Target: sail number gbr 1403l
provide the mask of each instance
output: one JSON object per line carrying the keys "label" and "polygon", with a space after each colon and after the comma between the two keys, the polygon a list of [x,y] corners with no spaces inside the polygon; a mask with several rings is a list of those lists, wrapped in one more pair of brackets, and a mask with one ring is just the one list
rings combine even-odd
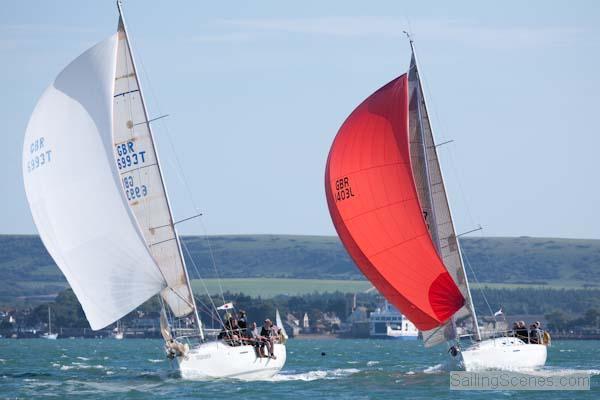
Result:
{"label": "sail number gbr 1403l", "polygon": [[352,190],[348,176],[335,180],[335,186],[336,192],[334,196],[336,202],[346,200],[351,198],[355,196]]}

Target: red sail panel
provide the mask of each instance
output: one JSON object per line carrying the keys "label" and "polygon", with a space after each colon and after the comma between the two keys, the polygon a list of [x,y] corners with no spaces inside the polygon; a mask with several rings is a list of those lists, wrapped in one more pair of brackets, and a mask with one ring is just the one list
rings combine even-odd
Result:
{"label": "red sail panel", "polygon": [[340,129],[332,145],[327,162],[325,182],[326,195],[330,213],[338,234],[349,253],[361,270],[379,291],[421,330],[430,330],[445,323],[464,303],[464,299],[438,255],[428,231],[417,196],[410,160],[408,128],[408,80],[405,74],[385,85],[368,98],[349,116]]}

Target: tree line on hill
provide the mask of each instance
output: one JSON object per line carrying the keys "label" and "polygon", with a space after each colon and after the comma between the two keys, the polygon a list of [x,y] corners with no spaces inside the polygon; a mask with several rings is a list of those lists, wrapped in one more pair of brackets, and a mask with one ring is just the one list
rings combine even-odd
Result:
{"label": "tree line on hill", "polygon": [[[581,290],[569,289],[518,289],[486,289],[485,293],[492,312],[502,307],[509,320],[511,315],[530,314],[546,314],[549,328],[562,330],[575,328],[600,329],[600,289]],[[277,308],[284,317],[289,312],[300,320],[306,312],[311,321],[319,321],[325,314],[336,315],[344,322],[351,312],[355,300],[353,294],[337,292],[333,293],[317,293],[294,296],[281,295],[273,298],[252,297],[239,293],[227,293],[222,296],[197,296],[197,301],[204,324],[208,327],[219,327],[216,317],[211,318],[212,304],[218,306],[225,302],[233,301],[238,309],[243,309],[247,312],[249,320],[259,323],[266,317],[273,318]],[[52,309],[53,326],[57,328],[90,328],[84,313],[71,288],[60,293],[53,302],[14,311],[19,327],[43,327],[48,317],[48,306]],[[159,318],[160,303],[155,296],[122,319],[125,325],[133,326],[138,318]],[[356,294],[356,304],[366,307],[368,312],[375,310],[383,300],[376,292]],[[473,290],[473,297],[479,316],[489,315],[490,311],[481,291]],[[0,334],[16,327],[5,318],[0,324]]]}
{"label": "tree line on hill", "polygon": [[[236,236],[212,236],[208,238],[192,236],[183,238],[203,278],[216,278],[207,240],[210,240],[211,248],[221,278],[301,278],[324,279],[365,279],[350,258],[337,237],[269,235],[240,235]],[[482,238],[473,237],[460,239],[465,258],[473,268],[467,268],[468,278],[473,279],[472,270],[476,271],[479,281],[494,283],[534,283],[542,285],[550,283],[573,282],[587,288],[600,288],[600,240],[553,239],[541,238]],[[0,282],[0,305],[14,304],[21,295],[27,297],[49,295],[67,287],[66,281],[46,251],[38,236],[30,235],[0,235],[0,273],[3,278]],[[191,277],[196,278],[195,271],[190,271]]]}

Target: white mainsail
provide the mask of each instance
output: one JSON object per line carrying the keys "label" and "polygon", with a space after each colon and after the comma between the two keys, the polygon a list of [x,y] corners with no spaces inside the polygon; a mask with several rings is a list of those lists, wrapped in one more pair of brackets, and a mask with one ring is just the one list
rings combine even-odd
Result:
{"label": "white mainsail", "polygon": [[136,222],[124,197],[113,154],[112,117],[114,83],[118,40],[116,34],[82,54],[64,69],[39,100],[31,117],[25,135],[23,158],[24,185],[34,220],[43,243],[67,279],[80,302],[93,329],[100,329],[114,322],[167,286],[165,281],[136,226]]}
{"label": "white mainsail", "polygon": [[141,233],[152,255],[168,284],[161,294],[175,316],[180,317],[190,314],[194,309],[194,303],[176,233],[159,165],[158,158],[150,129],[137,74],[122,17],[119,21],[116,72],[114,83],[114,92],[113,149],[122,188],[129,205],[135,216]]}
{"label": "white mainsail", "polygon": [[430,347],[455,338],[456,334],[454,323],[459,320],[471,317],[474,325],[473,330],[479,340],[475,314],[461,256],[459,243],[457,239],[434,140],[432,130],[419,75],[415,55],[414,48],[409,73],[409,89],[410,105],[409,105],[411,157],[414,178],[420,202],[429,230],[430,234],[447,269],[466,301],[464,306],[456,312],[451,320],[444,325],[435,329],[422,332],[425,346]]}

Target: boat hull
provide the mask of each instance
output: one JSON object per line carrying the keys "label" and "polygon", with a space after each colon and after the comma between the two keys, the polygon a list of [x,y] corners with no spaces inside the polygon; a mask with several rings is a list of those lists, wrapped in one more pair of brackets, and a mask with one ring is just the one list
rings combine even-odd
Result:
{"label": "boat hull", "polygon": [[527,344],[519,339],[506,337],[485,340],[475,344],[465,349],[459,353],[459,366],[468,371],[495,370],[510,370],[531,369],[544,366],[547,356],[547,350],[545,345],[539,344]]}
{"label": "boat hull", "polygon": [[56,340],[58,337],[58,333],[55,333],[51,334],[45,334],[41,336],[43,339],[52,340]]}
{"label": "boat hull", "polygon": [[249,345],[232,347],[220,342],[207,342],[191,349],[184,355],[176,358],[182,378],[199,380],[221,378],[229,378],[245,380],[254,380],[269,379],[280,371],[286,362],[286,347],[282,344],[275,344],[274,351],[276,359],[257,357],[254,347]]}

